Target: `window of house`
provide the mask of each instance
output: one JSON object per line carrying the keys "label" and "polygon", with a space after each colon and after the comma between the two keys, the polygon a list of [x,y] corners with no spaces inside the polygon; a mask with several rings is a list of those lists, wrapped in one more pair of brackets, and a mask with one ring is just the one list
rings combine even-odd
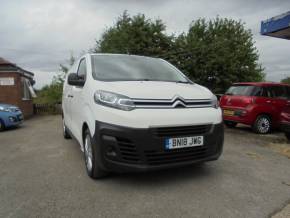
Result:
{"label": "window of house", "polygon": [[22,99],[25,100],[31,100],[33,96],[34,99],[36,96],[35,92],[29,80],[23,77],[21,78],[22,90]]}
{"label": "window of house", "polygon": [[25,100],[30,100],[31,98],[30,92],[26,81],[26,78],[21,77],[23,78],[21,78],[22,90],[22,99]]}

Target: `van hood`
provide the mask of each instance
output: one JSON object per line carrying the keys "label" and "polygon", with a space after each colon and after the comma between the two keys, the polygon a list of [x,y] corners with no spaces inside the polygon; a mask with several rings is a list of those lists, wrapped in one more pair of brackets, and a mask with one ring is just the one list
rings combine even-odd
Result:
{"label": "van hood", "polygon": [[99,88],[105,91],[109,91],[127,96],[131,98],[157,99],[171,99],[175,96],[179,96],[185,99],[209,99],[213,97],[213,93],[206,88],[197,84],[188,84],[171,82],[149,81],[118,81],[116,82],[105,82],[101,84],[103,85],[98,85]]}

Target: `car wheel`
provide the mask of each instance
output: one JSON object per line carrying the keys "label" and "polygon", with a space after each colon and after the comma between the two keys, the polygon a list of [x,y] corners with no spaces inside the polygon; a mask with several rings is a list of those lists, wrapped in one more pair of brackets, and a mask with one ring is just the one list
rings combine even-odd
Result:
{"label": "car wheel", "polygon": [[254,124],[253,127],[254,132],[258,133],[259,134],[266,134],[270,132],[272,126],[270,117],[266,115],[259,115],[256,119]]}
{"label": "car wheel", "polygon": [[107,174],[107,172],[101,169],[98,163],[98,156],[96,146],[98,146],[94,144],[92,138],[88,129],[85,131],[84,138],[84,154],[85,162],[87,173],[91,178],[96,179],[105,177]]}
{"label": "car wheel", "polygon": [[233,128],[237,126],[237,123],[232,121],[224,121],[224,124],[229,128]]}
{"label": "car wheel", "polygon": [[63,128],[63,135],[65,139],[71,139],[71,137],[69,133],[65,124],[64,118],[63,120],[62,118]]}
{"label": "car wheel", "polygon": [[285,131],[285,135],[288,140],[289,142],[290,140],[290,132],[286,133]]}
{"label": "car wheel", "polygon": [[4,122],[1,120],[0,121],[0,131],[3,131],[5,128]]}

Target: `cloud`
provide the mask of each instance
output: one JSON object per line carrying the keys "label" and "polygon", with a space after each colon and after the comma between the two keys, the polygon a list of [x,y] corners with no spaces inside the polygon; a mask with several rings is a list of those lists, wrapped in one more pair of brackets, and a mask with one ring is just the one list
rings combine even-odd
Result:
{"label": "cloud", "polygon": [[180,33],[187,30],[192,20],[202,17],[209,19],[217,16],[233,18],[245,22],[246,27],[252,30],[257,48],[260,54],[260,61],[265,68],[268,80],[278,81],[283,77],[290,74],[289,54],[290,46],[290,41],[262,36],[259,35],[261,21],[284,12],[290,8],[290,2],[279,0],[273,1],[267,0],[262,2],[245,0],[244,1],[226,0],[217,1],[163,0],[158,1],[154,0],[143,1],[137,0],[108,0],[104,1],[90,0],[64,0],[60,1],[54,0],[47,1],[31,0],[22,0],[16,1],[2,0],[0,10],[0,55],[16,63],[24,68],[35,72],[37,81],[38,88],[44,84],[49,83],[52,77],[59,69],[59,64],[64,62],[72,52],[76,55],[91,48],[104,30],[113,24],[118,16],[126,9],[131,14],[143,13],[149,18],[160,18],[167,24],[167,33]]}

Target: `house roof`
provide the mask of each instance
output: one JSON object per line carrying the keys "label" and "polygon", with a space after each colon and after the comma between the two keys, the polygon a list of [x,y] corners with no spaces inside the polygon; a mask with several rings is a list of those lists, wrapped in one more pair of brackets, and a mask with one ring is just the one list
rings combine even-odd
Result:
{"label": "house roof", "polygon": [[0,58],[0,65],[15,65],[5,59],[1,57]]}
{"label": "house roof", "polygon": [[34,75],[32,72],[25,70],[21,68],[15,64],[1,57],[0,58],[0,73],[3,72],[16,72],[28,77],[32,79]]}

